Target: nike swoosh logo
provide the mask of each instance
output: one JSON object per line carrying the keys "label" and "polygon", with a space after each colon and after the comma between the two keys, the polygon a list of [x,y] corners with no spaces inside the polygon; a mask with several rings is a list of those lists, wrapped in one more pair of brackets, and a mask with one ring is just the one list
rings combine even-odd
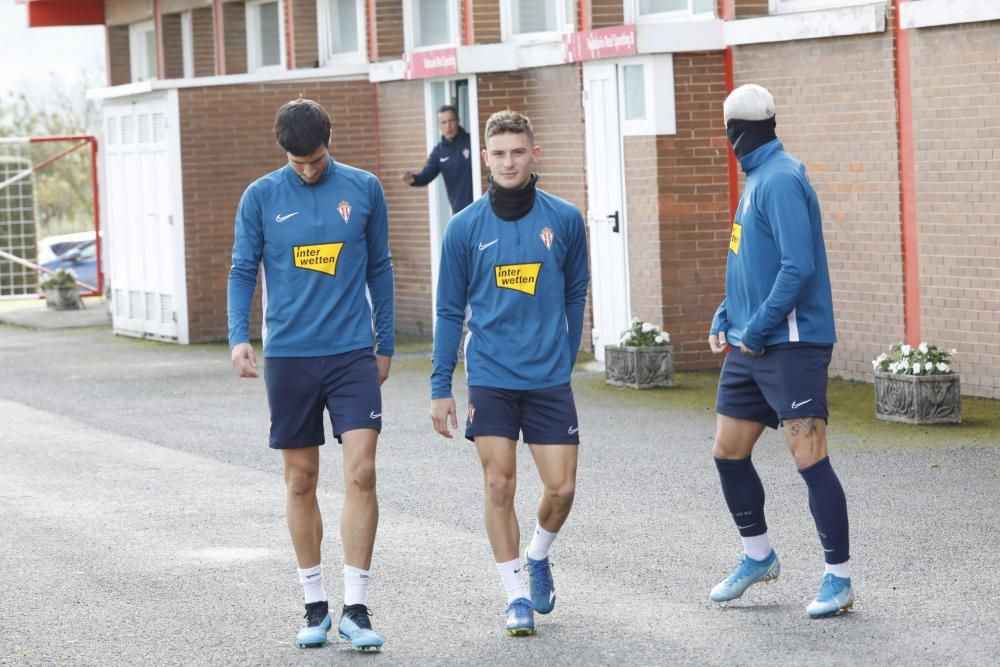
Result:
{"label": "nike swoosh logo", "polygon": [[756,525],[756,523],[750,523],[752,524],[745,525],[741,525],[737,524],[737,528],[740,529],[745,529]]}
{"label": "nike swoosh logo", "polygon": [[579,427],[569,427],[568,430],[568,434],[572,435],[577,433],[579,429]]}
{"label": "nike swoosh logo", "polygon": [[514,572],[516,574],[517,574],[521,571],[520,567],[519,569],[515,569]]}
{"label": "nike swoosh logo", "polygon": [[311,575],[306,575],[306,578],[309,579],[319,576],[319,574],[309,574]]}
{"label": "nike swoosh logo", "polygon": [[794,402],[794,400],[791,404],[791,409],[796,409],[812,401],[813,399],[810,398],[805,401],[801,402]]}
{"label": "nike swoosh logo", "polygon": [[488,243],[486,243],[480,242],[479,246],[479,250],[482,251],[488,248],[497,243],[499,239],[494,239],[494,240]]}
{"label": "nike swoosh logo", "polygon": [[450,159],[450,155],[449,157],[439,158],[439,161],[442,163],[447,161]]}
{"label": "nike swoosh logo", "polygon": [[823,551],[829,553],[834,551],[834,549],[829,549],[823,548]]}
{"label": "nike swoosh logo", "polygon": [[374,411],[371,411],[370,416],[372,420],[382,417],[382,413],[375,414]]}
{"label": "nike swoosh logo", "polygon": [[281,223],[290,218],[298,214],[298,212],[294,212],[286,215],[276,215],[275,220],[277,223]]}

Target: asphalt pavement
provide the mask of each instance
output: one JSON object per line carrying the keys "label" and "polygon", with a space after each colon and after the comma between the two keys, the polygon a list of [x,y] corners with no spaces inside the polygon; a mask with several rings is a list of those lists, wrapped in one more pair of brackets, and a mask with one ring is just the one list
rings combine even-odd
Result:
{"label": "asphalt pavement", "polygon": [[[574,377],[582,436],[576,506],[552,551],[558,603],[552,615],[536,616],[537,636],[514,639],[502,633],[504,597],[481,522],[482,476],[472,447],[464,440],[447,441],[433,432],[428,415],[430,361],[420,354],[400,355],[384,388],[384,430],[379,444],[378,483],[381,513],[370,591],[373,624],[387,641],[381,655],[358,655],[334,641],[322,649],[300,650],[292,641],[302,620],[301,593],[284,521],[281,458],[266,446],[268,416],[262,380],[235,379],[224,345],[177,346],[114,336],[105,328],[43,331],[0,325],[0,665],[304,665],[364,662],[409,665],[993,664],[1000,653],[997,554],[1000,550],[1000,442],[971,446],[936,443],[876,442],[830,430],[831,458],[848,494],[856,610],[835,619],[809,620],[804,611],[822,578],[822,552],[809,514],[806,490],[778,433],[766,433],[754,456],[766,488],[768,524],[784,568],[777,583],[752,587],[742,599],[719,607],[706,594],[736,564],[740,543],[721,496],[710,452],[715,418],[710,406],[676,407],[651,395],[606,387],[600,374],[583,372]],[[320,501],[326,522],[324,562],[331,607],[339,604],[342,583],[337,522],[342,496],[339,448],[330,436],[322,454]],[[523,537],[529,537],[540,486],[526,449],[521,449],[517,506]],[[464,415],[465,389],[456,381],[460,413]]]}

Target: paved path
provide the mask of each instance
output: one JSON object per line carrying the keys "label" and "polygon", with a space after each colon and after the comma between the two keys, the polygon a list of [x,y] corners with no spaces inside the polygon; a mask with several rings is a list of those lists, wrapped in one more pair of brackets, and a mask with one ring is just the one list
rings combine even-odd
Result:
{"label": "paved path", "polygon": [[[831,425],[835,463],[847,490],[851,511],[857,611],[836,619],[812,621],[803,614],[821,576],[820,549],[807,510],[805,489],[776,433],[767,435],[755,456],[768,493],[768,517],[784,567],[780,582],[751,589],[742,600],[722,608],[707,601],[707,592],[734,564],[740,543],[724,507],[710,455],[713,419],[710,407],[665,409],[656,397],[606,389],[597,375],[575,377],[583,438],[576,508],[553,553],[559,602],[553,615],[537,618],[537,637],[515,640],[501,635],[503,595],[481,524],[481,473],[469,444],[436,437],[427,418],[427,359],[398,359],[385,390],[385,423],[378,468],[381,514],[371,598],[375,625],[388,639],[382,656],[360,656],[336,644],[306,652],[293,646],[302,600],[283,520],[283,492],[279,458],[265,447],[267,416],[262,382],[233,378],[224,346],[171,346],[113,336],[105,330],[36,331],[0,326],[0,664],[155,665],[335,664],[369,660],[383,664],[965,664],[992,663],[1000,650],[997,557],[1000,547],[1000,446],[909,446],[844,438]],[[326,562],[330,599],[340,598],[337,517],[341,501],[338,448],[326,446],[320,497],[327,521]],[[522,456],[518,509],[527,536],[539,487],[527,455]]]}

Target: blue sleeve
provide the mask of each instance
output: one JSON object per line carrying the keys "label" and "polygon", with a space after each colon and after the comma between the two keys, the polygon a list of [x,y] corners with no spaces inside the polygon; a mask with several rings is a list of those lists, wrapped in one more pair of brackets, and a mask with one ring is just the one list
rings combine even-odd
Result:
{"label": "blue sleeve", "polygon": [[571,364],[575,363],[576,357],[581,341],[587,292],[590,278],[589,273],[588,250],[584,223],[580,212],[575,210],[570,222],[571,233],[564,272],[565,288],[565,305]]}
{"label": "blue sleeve", "polygon": [[249,341],[249,316],[264,244],[260,204],[255,190],[252,186],[243,193],[237,210],[235,222],[235,236],[232,254],[232,264],[228,278],[227,298],[228,324],[228,335],[230,347]]}
{"label": "blue sleeve", "polygon": [[710,329],[710,335],[715,335],[721,331],[723,332],[728,331],[729,327],[726,305],[726,300],[724,297],[716,311]]}
{"label": "blue sleeve", "polygon": [[436,298],[436,316],[432,358],[431,399],[452,397],[452,378],[457,359],[457,351],[461,339],[468,299],[469,263],[464,226],[453,220],[447,227],[442,247]]}
{"label": "blue sleeve", "polygon": [[422,170],[418,173],[414,175],[414,179],[413,186],[425,186],[435,179],[440,172],[439,148],[441,144],[437,144],[431,152]]}
{"label": "blue sleeve", "polygon": [[795,307],[816,269],[813,236],[808,205],[802,183],[796,175],[789,173],[781,173],[773,175],[764,194],[763,208],[780,255],[780,268],[769,295],[749,320],[742,337],[743,345],[754,351],[763,351],[765,338]]}
{"label": "blue sleeve", "polygon": [[381,184],[373,176],[370,181],[370,191],[372,200],[370,217],[366,227],[367,259],[366,282],[370,293],[374,317],[376,353],[385,356],[392,356],[394,352],[394,301],[393,280],[394,276],[391,253],[388,241],[388,220],[385,196]]}

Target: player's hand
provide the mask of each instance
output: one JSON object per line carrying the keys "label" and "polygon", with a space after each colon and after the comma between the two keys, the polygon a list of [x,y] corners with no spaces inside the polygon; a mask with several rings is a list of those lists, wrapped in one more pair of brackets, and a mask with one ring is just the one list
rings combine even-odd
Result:
{"label": "player's hand", "polygon": [[753,357],[759,357],[764,355],[764,351],[756,352],[752,350],[747,347],[741,342],[740,347],[740,351],[744,354]]}
{"label": "player's hand", "polygon": [[450,439],[453,437],[448,427],[449,421],[452,428],[457,429],[458,426],[456,405],[453,397],[448,398],[432,399],[430,413],[433,425],[436,431],[443,436]]}
{"label": "player's hand", "polygon": [[402,180],[408,184],[412,185],[415,179],[413,172],[407,170],[401,177]]}
{"label": "player's hand", "polygon": [[234,369],[238,377],[249,378],[255,378],[259,376],[256,370],[257,364],[254,351],[250,343],[246,342],[238,344],[232,348],[231,361]]}
{"label": "player's hand", "polygon": [[376,354],[375,356],[378,373],[378,377],[380,385],[384,383],[388,379],[389,375],[392,357]]}
{"label": "player's hand", "polygon": [[717,334],[713,334],[709,336],[708,340],[711,351],[716,354],[724,352],[728,345],[725,332],[720,330]]}

